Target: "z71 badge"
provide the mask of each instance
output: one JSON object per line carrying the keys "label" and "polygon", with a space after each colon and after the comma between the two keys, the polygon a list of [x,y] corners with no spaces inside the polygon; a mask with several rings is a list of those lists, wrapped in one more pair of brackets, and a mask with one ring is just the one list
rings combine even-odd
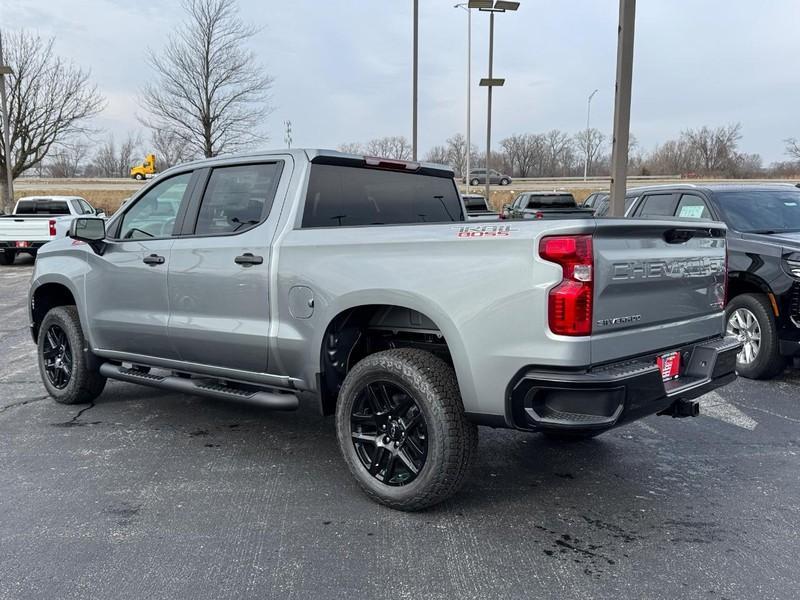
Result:
{"label": "z71 badge", "polygon": [[483,238],[506,237],[510,237],[513,230],[511,226],[507,225],[483,225],[479,226],[462,226],[458,228],[457,238]]}

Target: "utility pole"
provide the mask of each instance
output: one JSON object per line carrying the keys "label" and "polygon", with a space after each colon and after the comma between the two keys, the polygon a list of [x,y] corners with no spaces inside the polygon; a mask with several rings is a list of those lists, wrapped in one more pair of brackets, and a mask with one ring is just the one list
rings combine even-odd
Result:
{"label": "utility pole", "polygon": [[620,0],[615,100],[611,182],[609,202],[609,216],[624,217],[628,161],[631,97],[635,31],[635,0]]}
{"label": "utility pole", "polygon": [[488,78],[490,83],[487,86],[488,90],[487,109],[487,131],[485,169],[486,169],[485,178],[485,199],[488,204],[490,201],[490,182],[491,176],[490,163],[491,141],[491,125],[492,103],[492,96],[493,86],[491,82],[493,78],[493,49],[494,27],[494,22],[495,12],[490,12],[489,58]]}
{"label": "utility pole", "polygon": [[595,89],[588,97],[587,115],[586,136],[586,154],[584,170],[584,181],[586,181],[588,176],[588,166],[590,150],[590,119],[591,103],[594,96],[599,90]]}
{"label": "utility pole", "polygon": [[418,152],[418,49],[419,41],[418,37],[419,29],[419,0],[413,0],[413,83],[412,136],[412,160],[417,162]]}
{"label": "utility pole", "polygon": [[[7,103],[6,84],[6,76],[12,74],[12,68],[5,64],[2,41],[2,32],[0,32],[0,110],[2,118],[3,139],[6,174],[6,181],[7,201],[9,210],[13,206],[14,198],[12,171],[12,155],[10,139],[10,121]],[[6,207],[0,206],[0,212],[4,211]]]}

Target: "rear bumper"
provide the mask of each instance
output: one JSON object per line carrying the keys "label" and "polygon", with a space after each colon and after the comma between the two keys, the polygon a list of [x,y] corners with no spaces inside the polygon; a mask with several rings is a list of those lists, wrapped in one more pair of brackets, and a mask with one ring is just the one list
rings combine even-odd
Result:
{"label": "rear bumper", "polygon": [[696,398],[735,379],[736,356],[742,344],[733,337],[715,339],[678,348],[681,354],[681,376],[677,379],[664,382],[656,363],[656,355],[648,356],[578,372],[572,371],[548,371],[530,367],[519,372],[509,385],[506,402],[506,422],[512,427],[529,430],[563,430],[608,429],[650,415],[669,411],[673,405]]}
{"label": "rear bumper", "polygon": [[28,245],[25,247],[17,247],[17,241],[0,241],[0,251],[9,250],[24,252],[28,252],[33,250],[37,250],[47,243],[46,241],[36,241],[18,240],[21,241],[26,241]]}

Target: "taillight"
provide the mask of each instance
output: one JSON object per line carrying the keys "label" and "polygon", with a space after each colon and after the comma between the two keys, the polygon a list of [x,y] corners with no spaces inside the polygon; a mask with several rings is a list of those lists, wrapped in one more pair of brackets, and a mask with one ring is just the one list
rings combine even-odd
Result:
{"label": "taillight", "polygon": [[548,301],[548,319],[550,330],[556,334],[570,336],[581,336],[590,335],[592,330],[593,276],[593,255],[591,235],[574,235],[572,236],[551,236],[542,238],[539,247],[539,256],[545,260],[559,264],[563,270],[562,281],[550,290]]}
{"label": "taillight", "polygon": [[50,237],[55,237],[56,235],[56,221],[51,219],[50,221],[49,219],[49,233]]}

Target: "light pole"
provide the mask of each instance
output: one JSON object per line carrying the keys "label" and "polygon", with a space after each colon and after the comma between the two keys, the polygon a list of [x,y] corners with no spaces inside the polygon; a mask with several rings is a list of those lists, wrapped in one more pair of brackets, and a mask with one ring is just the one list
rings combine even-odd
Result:
{"label": "light pole", "polygon": [[466,114],[466,162],[464,175],[468,194],[470,190],[471,154],[471,9],[466,1],[455,5],[454,8],[462,8],[468,13],[467,58],[467,78],[466,99],[467,103]]}
{"label": "light pole", "polygon": [[412,160],[417,162],[418,148],[418,50],[419,40],[418,36],[419,22],[419,0],[414,0],[413,5],[413,88],[412,131]]}
{"label": "light pole", "polygon": [[[2,41],[2,34],[0,31],[0,109],[3,125],[3,138],[6,173],[7,201],[9,207],[13,207],[14,197],[12,171],[12,156],[10,138],[10,122],[7,104],[6,85],[5,79],[7,75],[11,75],[12,71],[11,67],[4,64],[4,57]],[[0,213],[4,210],[4,206],[0,205]]]}
{"label": "light pole", "polygon": [[492,105],[492,87],[502,87],[506,79],[493,77],[493,55],[494,21],[495,13],[503,13],[509,11],[516,11],[519,7],[520,2],[503,0],[469,0],[468,8],[477,8],[481,11],[490,13],[489,48],[489,69],[488,78],[481,79],[480,86],[488,88],[487,109],[487,130],[486,153],[486,172],[485,191],[486,201],[489,202],[490,186],[491,121]]}
{"label": "light pole", "polygon": [[590,150],[590,118],[591,104],[592,100],[595,94],[600,90],[596,89],[588,96],[587,111],[586,140],[586,156],[584,170],[584,181],[586,181],[588,176],[588,166]]}

